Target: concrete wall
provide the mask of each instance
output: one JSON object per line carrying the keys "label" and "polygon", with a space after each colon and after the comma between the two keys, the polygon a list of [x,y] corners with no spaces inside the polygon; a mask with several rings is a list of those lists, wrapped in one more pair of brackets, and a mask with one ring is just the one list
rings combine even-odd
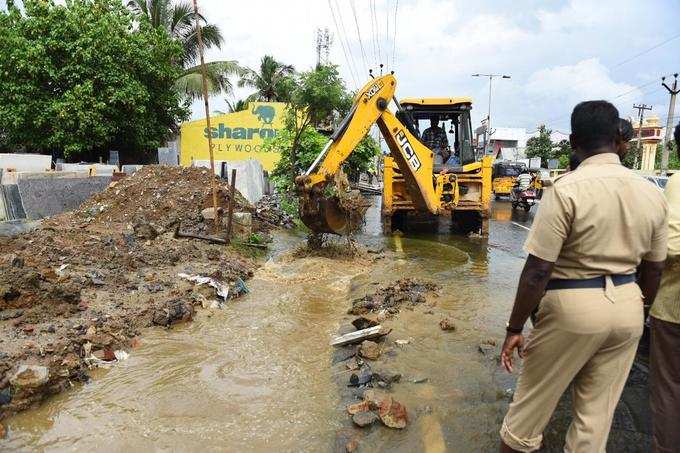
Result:
{"label": "concrete wall", "polygon": [[63,178],[50,176],[43,178],[20,178],[17,184],[18,190],[25,214],[25,218],[35,220],[54,215],[76,208],[91,196],[96,193],[103,191],[111,182],[111,176],[77,177],[69,177]]}
{"label": "concrete wall", "polygon": [[[252,159],[247,160],[231,161],[215,161],[215,173],[219,176],[229,179],[231,175],[232,168],[237,170],[236,179],[236,187],[242,195],[252,203],[255,203],[263,197],[265,190],[265,182],[262,165],[259,161]],[[201,167],[210,168],[210,162],[207,160],[194,160],[194,166]],[[225,174],[221,174],[223,163],[226,163]]]}
{"label": "concrete wall", "polygon": [[1,153],[0,154],[0,168],[5,169],[13,169],[18,172],[25,171],[44,171],[51,168],[51,156],[47,155],[33,154]]}
{"label": "concrete wall", "polygon": [[105,176],[103,175],[111,176],[114,171],[118,171],[118,166],[114,165],[100,164],[96,163],[92,164],[81,164],[63,163],[57,165],[57,170],[63,171],[89,173],[90,168],[94,169],[96,175],[99,176]]}

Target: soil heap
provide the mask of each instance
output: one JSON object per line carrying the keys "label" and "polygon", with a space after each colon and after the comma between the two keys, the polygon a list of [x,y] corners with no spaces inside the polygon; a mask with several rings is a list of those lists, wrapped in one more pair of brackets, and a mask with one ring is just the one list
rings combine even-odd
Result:
{"label": "soil heap", "polygon": [[[228,299],[248,290],[244,283],[256,266],[255,260],[238,247],[211,244],[205,241],[174,238],[174,228],[179,225],[183,231],[212,234],[213,220],[203,220],[201,210],[212,205],[209,169],[147,166],[94,196],[75,211],[45,219],[37,230],[14,238],[0,238],[0,418],[27,407],[47,395],[61,391],[74,381],[87,381],[88,364],[115,360],[122,355],[117,351],[136,345],[141,328],[153,325],[167,325],[192,318],[194,305],[215,306],[225,301],[212,288],[178,277],[178,273],[208,277],[229,289]],[[219,205],[227,210],[229,189],[225,181],[219,181]],[[236,192],[236,211],[255,212],[255,208]]]}

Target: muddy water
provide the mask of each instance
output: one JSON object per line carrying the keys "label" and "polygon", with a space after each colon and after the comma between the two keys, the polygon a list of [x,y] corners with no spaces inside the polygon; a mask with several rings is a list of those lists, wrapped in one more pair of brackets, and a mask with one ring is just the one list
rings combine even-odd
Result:
{"label": "muddy water", "polygon": [[[339,262],[321,258],[290,259],[285,253],[275,253],[249,283],[251,294],[230,304],[225,310],[201,311],[193,323],[167,331],[159,329],[145,332],[142,347],[132,352],[130,359],[111,369],[97,371],[92,382],[55,397],[40,407],[7,420],[9,436],[0,449],[106,451],[332,451],[337,431],[348,425],[339,394],[343,376],[334,375],[328,339],[351,319],[345,314],[350,300],[375,289],[377,285],[407,276],[432,280],[444,285],[431,315],[420,309],[402,311],[387,344],[394,351],[379,361],[380,368],[402,373],[403,381],[394,388],[395,397],[407,406],[411,421],[406,431],[392,431],[376,425],[361,442],[366,451],[494,451],[497,447],[497,430],[507,403],[504,390],[511,385],[492,360],[477,352],[480,341],[490,338],[500,340],[522,258],[521,252],[500,235],[512,235],[501,220],[493,223],[490,241],[451,238],[443,224],[439,233],[387,238],[380,235],[378,208],[371,209],[361,241],[371,247],[385,247],[390,258],[369,262]],[[282,234],[276,238],[275,249],[282,252],[302,240],[299,236]],[[456,320],[457,332],[442,332],[437,324],[445,314]],[[409,339],[411,343],[400,349],[391,344],[395,339]],[[412,383],[427,378],[427,383]]]}

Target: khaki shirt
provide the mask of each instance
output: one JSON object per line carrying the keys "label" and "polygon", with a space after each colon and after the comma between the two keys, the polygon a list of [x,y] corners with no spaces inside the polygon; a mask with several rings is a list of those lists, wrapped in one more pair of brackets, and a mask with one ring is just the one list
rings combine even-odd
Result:
{"label": "khaki shirt", "polygon": [[642,259],[650,261],[662,261],[666,259],[668,230],[667,225],[668,206],[662,193],[645,179],[621,165],[617,154],[607,153],[593,156],[584,160],[576,170],[556,178],[553,187],[545,191],[525,245],[526,252],[544,260],[555,263],[552,278],[565,279],[584,279],[611,274],[633,274]]}
{"label": "khaki shirt", "polygon": [[668,181],[664,192],[669,206],[669,223],[668,258],[657,296],[650,312],[651,315],[664,321],[680,324],[680,174],[674,174]]}

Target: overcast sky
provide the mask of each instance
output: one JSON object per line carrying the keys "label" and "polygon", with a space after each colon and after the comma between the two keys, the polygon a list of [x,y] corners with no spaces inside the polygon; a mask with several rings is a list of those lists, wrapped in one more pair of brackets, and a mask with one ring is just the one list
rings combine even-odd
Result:
{"label": "overcast sky", "polygon": [[[652,113],[667,118],[668,95],[660,85],[660,76],[680,71],[680,9],[677,0],[561,0],[549,1],[527,0],[490,1],[440,0],[230,0],[197,0],[208,21],[220,26],[226,42],[222,49],[211,49],[207,59],[235,59],[245,66],[256,68],[262,56],[268,54],[301,70],[309,69],[316,63],[315,32],[318,27],[328,27],[333,37],[330,60],[338,65],[349,89],[367,81],[367,66],[376,68],[379,62],[394,70],[398,80],[397,97],[469,95],[474,99],[473,127],[487,114],[488,79],[472,78],[473,73],[500,73],[512,75],[511,80],[494,80],[492,120],[495,127],[525,127],[530,131],[543,122],[558,131],[569,132],[569,112],[578,101],[589,99],[608,99],[615,103],[623,116],[633,115],[632,104],[642,102],[653,105]],[[211,110],[226,109],[224,98],[211,99]],[[194,117],[203,117],[202,102],[195,102]],[[235,98],[249,95],[248,89],[236,89]],[[371,4],[375,4],[375,27],[373,25]],[[352,4],[355,8],[361,41],[358,34]],[[346,59],[341,42],[348,46]],[[331,6],[338,25],[333,21]]]}
{"label": "overcast sky", "polygon": [[[680,70],[680,11],[677,0],[577,0],[555,1],[519,0],[474,2],[461,0],[374,0],[377,26],[372,28],[371,0],[330,0],[288,0],[284,1],[250,0],[246,1],[198,0],[207,18],[220,26],[226,40],[223,50],[209,52],[210,59],[235,59],[248,67],[257,67],[261,56],[268,53],[302,71],[315,65],[315,29],[328,26],[334,38],[330,59],[337,63],[349,88],[367,81],[366,66],[376,67],[379,62],[394,70],[398,79],[397,97],[470,95],[474,100],[474,127],[487,113],[488,79],[472,78],[473,73],[500,73],[512,75],[512,80],[494,80],[491,120],[495,126],[526,127],[529,132],[543,121],[554,129],[569,132],[569,112],[578,101],[589,99],[607,99],[613,101],[624,115],[632,115],[632,104],[642,102],[654,105],[653,112],[666,120],[668,96],[660,85],[660,77]],[[636,58],[632,57],[675,36],[678,37]],[[374,51],[374,28],[380,48],[380,61]],[[224,109],[223,99],[213,99],[213,109]],[[361,41],[358,34],[351,4],[355,6]],[[394,16],[397,3],[396,42],[394,46]],[[200,103],[195,103],[195,115],[202,116]],[[340,42],[348,46],[349,65]],[[246,97],[248,90],[237,90],[236,97]],[[331,5],[338,23],[338,30],[331,14]],[[366,55],[366,65],[362,58],[361,43]]]}

